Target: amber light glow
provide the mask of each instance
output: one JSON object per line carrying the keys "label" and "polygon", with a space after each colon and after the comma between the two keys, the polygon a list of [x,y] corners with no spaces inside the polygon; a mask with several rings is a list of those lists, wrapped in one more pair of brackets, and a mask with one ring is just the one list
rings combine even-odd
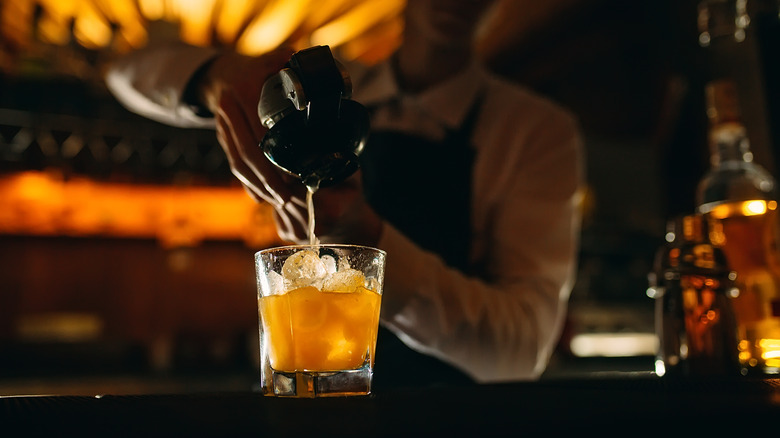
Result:
{"label": "amber light glow", "polygon": [[158,239],[163,247],[194,246],[205,240],[231,240],[242,241],[250,247],[263,248],[278,241],[269,204],[256,204],[240,187],[161,186],[97,182],[86,178],[74,178],[65,180],[56,174],[30,171],[0,177],[0,234],[51,236],[146,238]]}
{"label": "amber light glow", "polygon": [[762,350],[761,357],[765,360],[768,367],[776,368],[780,368],[780,339],[770,339],[764,338],[759,341],[759,346]]}
{"label": "amber light glow", "polygon": [[230,46],[243,53],[256,55],[271,51],[283,43],[298,49],[324,43],[335,48],[341,46],[356,59],[378,59],[394,50],[400,38],[401,12],[406,0],[5,0],[0,5],[0,35],[18,48],[26,48],[35,39],[45,43],[64,46],[73,42],[92,50],[107,49],[122,52],[142,47],[150,41],[150,23],[164,21],[178,25],[179,39],[190,44],[204,46]]}
{"label": "amber light glow", "polygon": [[735,216],[755,216],[764,214],[768,211],[777,209],[777,201],[754,200],[750,200],[736,203],[716,205],[709,213],[714,218],[719,219],[723,219]]}

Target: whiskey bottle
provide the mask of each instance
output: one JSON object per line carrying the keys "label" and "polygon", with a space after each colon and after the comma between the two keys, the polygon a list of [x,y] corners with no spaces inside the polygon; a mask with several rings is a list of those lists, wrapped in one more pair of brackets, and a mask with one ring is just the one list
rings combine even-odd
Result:
{"label": "whiskey bottle", "polygon": [[722,247],[729,265],[737,274],[735,284],[739,293],[733,299],[739,341],[740,359],[743,373],[775,374],[780,372],[780,259],[778,255],[778,240],[779,236],[775,179],[761,166],[753,161],[748,135],[741,117],[736,85],[730,80],[716,80],[708,84],[706,91],[711,167],[700,182],[697,191],[697,210],[713,221],[717,243]]}

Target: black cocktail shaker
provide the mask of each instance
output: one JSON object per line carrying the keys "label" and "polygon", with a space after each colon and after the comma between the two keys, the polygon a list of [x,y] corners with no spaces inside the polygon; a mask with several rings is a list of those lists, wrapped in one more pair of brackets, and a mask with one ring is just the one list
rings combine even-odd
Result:
{"label": "black cocktail shaker", "polygon": [[281,71],[265,82],[258,107],[258,114],[264,126],[270,129],[259,144],[264,153],[277,167],[298,178],[305,184],[314,189],[334,184],[347,178],[358,169],[358,158],[362,151],[369,133],[369,118],[367,110],[361,105],[351,99],[352,86],[350,77],[343,66],[335,60],[328,46],[315,46],[295,53]]}

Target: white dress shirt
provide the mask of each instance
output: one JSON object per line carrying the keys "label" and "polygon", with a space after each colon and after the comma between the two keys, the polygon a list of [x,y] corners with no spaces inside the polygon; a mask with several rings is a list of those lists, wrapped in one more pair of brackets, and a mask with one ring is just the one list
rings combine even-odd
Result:
{"label": "white dress shirt", "polygon": [[[353,83],[353,99],[367,106],[379,106],[371,118],[372,128],[401,130],[435,140],[461,124],[479,95],[482,103],[470,140],[476,151],[473,165],[471,263],[480,267],[478,276],[468,276],[447,266],[438,255],[422,249],[386,222],[378,246],[388,252],[381,321],[410,347],[448,362],[482,383],[537,379],[546,367],[559,338],[566,315],[568,298],[575,279],[580,222],[579,197],[584,178],[582,142],[576,120],[559,106],[516,85],[491,74],[477,64],[418,95],[401,94],[388,61],[369,68],[347,64]],[[212,119],[202,118],[181,102],[181,93],[194,70],[214,54],[212,50],[168,47],[139,52],[117,62],[107,74],[107,84],[119,101],[133,111],[170,125],[198,127],[213,126]]]}

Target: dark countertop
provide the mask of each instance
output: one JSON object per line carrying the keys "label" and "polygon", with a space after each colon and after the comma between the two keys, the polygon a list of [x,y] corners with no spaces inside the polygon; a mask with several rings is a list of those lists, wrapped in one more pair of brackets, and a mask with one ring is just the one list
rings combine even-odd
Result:
{"label": "dark countertop", "polygon": [[649,375],[635,375],[630,377],[610,378],[563,379],[455,388],[401,389],[376,393],[369,396],[313,399],[288,399],[265,397],[258,393],[242,392],[154,395],[51,396],[0,397],[0,431],[2,436],[226,436],[339,436],[343,437],[412,436],[535,436],[539,433],[589,432],[609,436],[693,432],[705,435],[721,435],[727,431],[750,433],[771,428],[780,415],[780,379],[693,380],[670,381]]}

